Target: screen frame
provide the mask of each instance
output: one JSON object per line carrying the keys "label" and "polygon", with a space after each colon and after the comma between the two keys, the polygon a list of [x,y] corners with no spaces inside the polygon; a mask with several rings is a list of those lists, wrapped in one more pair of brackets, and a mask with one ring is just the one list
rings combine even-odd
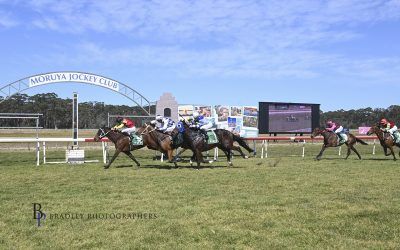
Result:
{"label": "screen frame", "polygon": [[[311,134],[314,129],[318,127],[319,127],[320,119],[320,104],[310,103],[303,103],[281,102],[259,102],[259,121],[258,125],[259,133],[262,134]],[[271,105],[300,105],[311,106],[311,131],[309,132],[292,132],[288,131],[284,132],[278,131],[270,131],[269,126],[269,106]]]}

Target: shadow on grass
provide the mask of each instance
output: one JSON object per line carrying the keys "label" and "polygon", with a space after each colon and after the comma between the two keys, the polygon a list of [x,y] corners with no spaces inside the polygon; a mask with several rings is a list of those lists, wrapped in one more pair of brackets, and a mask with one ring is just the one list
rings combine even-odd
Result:
{"label": "shadow on grass", "polygon": [[[169,165],[159,165],[151,164],[147,164],[140,167],[143,168],[151,168],[164,170],[183,169],[197,169],[197,165],[194,164],[193,166],[187,165],[179,165],[178,163],[178,167],[176,167],[172,165],[168,166]],[[207,165],[203,164],[198,168],[201,169],[216,169],[233,168],[238,169],[243,167],[238,166],[226,167],[228,166],[223,166]]]}
{"label": "shadow on grass", "polygon": [[366,159],[363,160],[372,161],[394,161],[393,158],[368,158]]}
{"label": "shadow on grass", "polygon": [[116,168],[137,168],[137,166],[135,165],[129,164],[131,165],[118,165],[114,167]]}

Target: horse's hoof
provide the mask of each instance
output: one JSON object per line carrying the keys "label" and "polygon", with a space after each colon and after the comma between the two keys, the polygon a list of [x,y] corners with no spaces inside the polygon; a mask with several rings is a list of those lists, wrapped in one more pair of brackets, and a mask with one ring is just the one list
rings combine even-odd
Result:
{"label": "horse's hoof", "polygon": [[215,161],[211,160],[207,162],[210,164],[214,162]]}
{"label": "horse's hoof", "polygon": [[104,166],[105,171],[106,170],[109,169],[110,166]]}
{"label": "horse's hoof", "polygon": [[247,159],[250,157],[246,155],[244,158]]}

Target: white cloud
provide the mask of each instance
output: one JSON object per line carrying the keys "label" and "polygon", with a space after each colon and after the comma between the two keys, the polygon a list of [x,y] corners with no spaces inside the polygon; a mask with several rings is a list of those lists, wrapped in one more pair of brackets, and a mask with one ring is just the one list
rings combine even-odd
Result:
{"label": "white cloud", "polygon": [[[62,56],[65,63],[146,65],[166,68],[178,71],[182,74],[196,74],[274,78],[284,77],[305,78],[317,77],[328,71],[345,76],[383,78],[387,80],[398,78],[398,73],[399,61],[395,54],[393,58],[381,57],[372,58],[365,54],[362,59],[352,54],[342,55],[321,49],[321,47],[356,41],[364,36],[362,27],[385,21],[398,22],[400,18],[400,0],[341,0],[321,1],[295,0],[289,1],[273,0],[267,1],[245,0],[204,0],[200,1],[178,0],[165,1],[161,0],[131,0],[96,1],[85,0],[55,1],[47,0],[32,0],[22,3],[37,13],[29,19],[35,27],[77,37],[86,36],[80,40],[87,41],[76,47],[68,47],[69,52],[62,51],[60,54],[70,53],[78,56]],[[101,44],[87,34],[110,37],[117,36],[128,43],[119,47],[102,39]],[[58,58],[55,53],[48,58]],[[0,17],[0,26],[4,22]]]}
{"label": "white cloud", "polygon": [[10,28],[14,27],[18,25],[18,22],[16,18],[14,18],[9,14],[0,10],[0,28]]}

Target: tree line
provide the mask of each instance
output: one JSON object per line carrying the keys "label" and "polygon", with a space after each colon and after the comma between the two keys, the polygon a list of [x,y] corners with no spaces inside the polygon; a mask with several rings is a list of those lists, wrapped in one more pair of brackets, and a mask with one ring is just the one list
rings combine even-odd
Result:
{"label": "tree line", "polygon": [[[72,99],[68,98],[64,99],[60,98],[56,93],[44,93],[31,96],[24,94],[17,94],[12,96],[6,100],[0,96],[0,101],[5,100],[0,103],[0,113],[39,113],[43,114],[40,121],[40,127],[51,129],[64,129],[72,127]],[[132,115],[143,116],[147,114],[139,107],[133,107],[125,105],[109,105],[102,102],[80,102],[78,107],[79,109],[79,128],[84,129],[95,129],[107,124],[108,114],[113,115]],[[0,119],[0,127],[30,127],[35,126],[35,121],[22,119]],[[135,118],[136,122],[140,124],[143,119]],[[154,112],[155,106],[151,106],[151,112]],[[112,124],[115,121],[110,119]]]}
{"label": "tree line", "polygon": [[[31,96],[24,94],[17,94],[6,100],[0,96],[0,113],[42,113],[43,115],[40,122],[40,126],[51,129],[64,129],[72,127],[72,98],[61,99],[56,93],[44,93]],[[367,108],[359,109],[330,111],[326,112],[320,111],[320,122],[322,127],[327,119],[332,119],[341,123],[346,127],[351,128],[356,128],[360,126],[369,126],[377,122],[383,117],[400,124],[400,105],[393,105],[386,108]],[[125,105],[111,105],[100,102],[81,102],[79,105],[79,128],[84,129],[94,129],[107,124],[107,120],[108,114],[112,114],[144,116],[145,112],[139,107],[133,107]],[[14,119],[8,120],[4,119],[0,119],[0,127],[24,127],[35,126],[34,121],[19,119]],[[142,124],[143,119],[135,118],[136,124]],[[155,113],[155,106],[151,106],[151,112]]]}
{"label": "tree line", "polygon": [[378,122],[381,118],[385,118],[389,120],[394,121],[398,126],[400,123],[400,105],[392,105],[387,108],[375,108],[373,109],[369,107],[368,108],[345,110],[341,109],[336,111],[320,112],[320,122],[321,126],[325,126],[325,122],[327,119],[331,119],[340,123],[345,127],[350,128],[357,128],[363,126],[370,126]]}

